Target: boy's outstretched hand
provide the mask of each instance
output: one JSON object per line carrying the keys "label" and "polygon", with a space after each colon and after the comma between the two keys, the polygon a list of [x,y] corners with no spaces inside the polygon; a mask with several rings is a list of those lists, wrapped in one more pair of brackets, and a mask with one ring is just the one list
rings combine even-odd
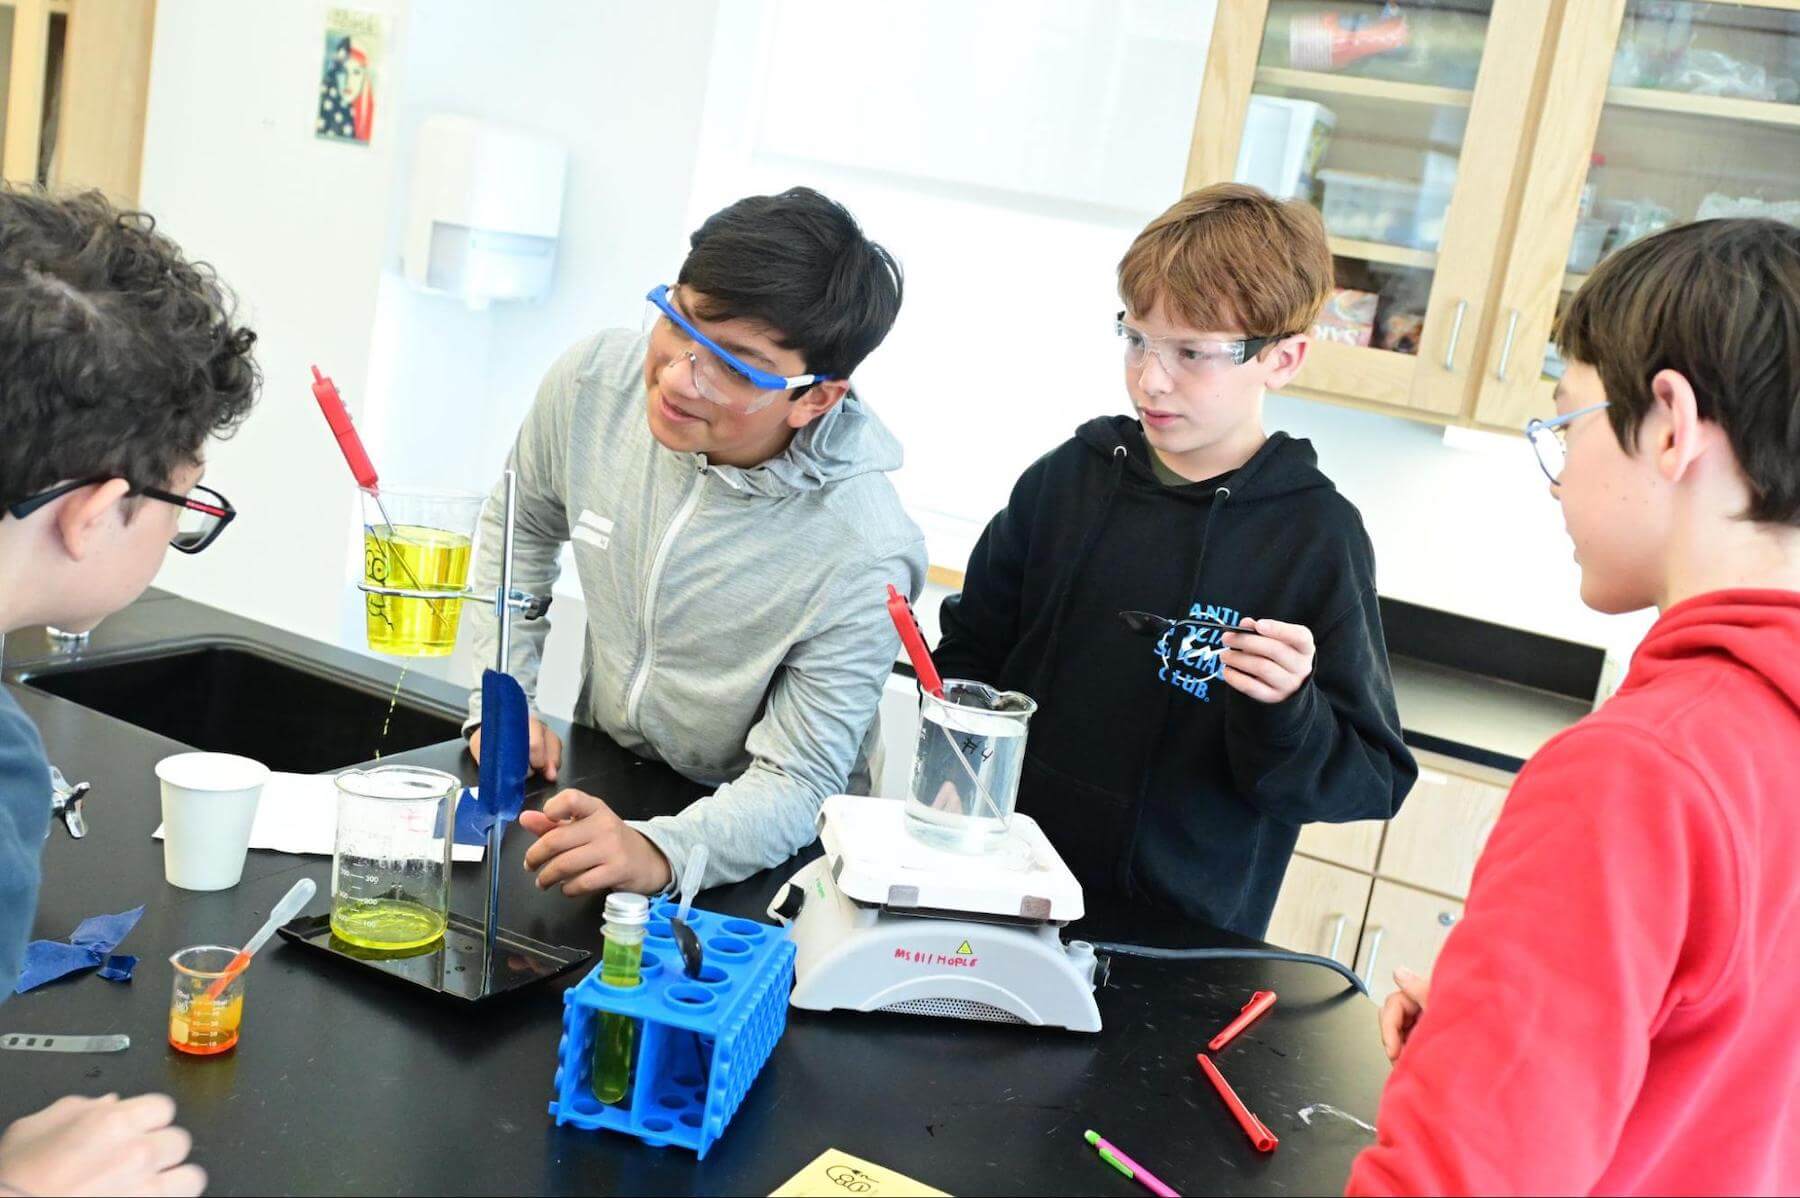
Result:
{"label": "boy's outstretched hand", "polygon": [[537,885],[541,890],[560,884],[564,895],[576,896],[620,890],[648,895],[657,894],[669,885],[672,870],[659,849],[638,831],[630,827],[599,798],[575,789],[564,789],[546,802],[542,811],[521,811],[518,824],[538,838],[525,855],[525,868],[537,871]]}
{"label": "boy's outstretched hand", "polygon": [[1401,966],[1393,975],[1399,989],[1389,995],[1380,1010],[1379,1025],[1383,1046],[1390,1062],[1396,1062],[1428,998],[1429,979]]}
{"label": "boy's outstretched hand", "polygon": [[1296,693],[1313,670],[1315,651],[1313,634],[1308,627],[1268,619],[1254,620],[1245,617],[1239,626],[1246,631],[1226,633],[1223,637],[1222,676],[1228,685],[1255,700],[1271,704],[1281,702]]}

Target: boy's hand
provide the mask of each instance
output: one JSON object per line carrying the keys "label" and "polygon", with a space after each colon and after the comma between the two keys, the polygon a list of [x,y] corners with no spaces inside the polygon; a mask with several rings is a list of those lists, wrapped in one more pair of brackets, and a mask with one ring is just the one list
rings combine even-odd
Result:
{"label": "boy's hand", "polygon": [[1228,685],[1255,700],[1271,704],[1281,702],[1296,693],[1313,670],[1315,647],[1312,631],[1305,626],[1266,619],[1256,620],[1244,618],[1239,625],[1247,631],[1226,633],[1222,638],[1225,649],[1221,655],[1223,664],[1222,676]]}
{"label": "boy's hand", "polygon": [[537,871],[537,886],[543,890],[560,883],[564,895],[575,896],[620,890],[649,895],[658,893],[670,884],[672,870],[659,849],[640,833],[626,824],[599,798],[574,789],[564,789],[545,803],[543,811],[521,811],[518,823],[539,839],[526,853],[525,867]]}
{"label": "boy's hand", "polygon": [[1428,998],[1429,979],[1401,966],[1394,972],[1394,979],[1399,988],[1386,999],[1380,1012],[1379,1023],[1382,1044],[1390,1062],[1396,1062]]}
{"label": "boy's hand", "polygon": [[[563,752],[563,745],[556,733],[534,715],[529,720],[529,765],[532,770],[540,772],[547,781],[556,782]],[[478,726],[470,737],[469,750],[476,763],[480,762],[481,730]]]}
{"label": "boy's hand", "polygon": [[17,1193],[51,1195],[198,1195],[204,1190],[206,1175],[198,1165],[185,1163],[192,1143],[188,1132],[174,1125],[175,1105],[166,1095],[150,1094],[123,1100],[113,1093],[100,1098],[69,1096],[36,1113],[16,1120],[0,1136],[0,1187]]}

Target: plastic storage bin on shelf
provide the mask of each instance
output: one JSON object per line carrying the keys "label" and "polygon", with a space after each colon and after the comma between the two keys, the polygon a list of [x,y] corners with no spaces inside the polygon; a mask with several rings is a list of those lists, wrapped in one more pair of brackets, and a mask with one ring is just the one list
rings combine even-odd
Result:
{"label": "plastic storage bin on shelf", "polygon": [[1324,168],[1317,173],[1323,185],[1322,214],[1327,229],[1335,236],[1425,250],[1435,249],[1440,241],[1451,195],[1449,184],[1425,183]]}
{"label": "plastic storage bin on shelf", "polygon": [[[563,1029],[550,1112],[557,1124],[624,1132],[655,1146],[673,1145],[694,1150],[701,1158],[724,1131],[785,1029],[796,949],[779,927],[692,909],[688,922],[705,947],[705,964],[698,979],[685,976],[669,922],[678,905],[664,900],[653,907],[643,950],[640,985],[627,990],[603,984],[598,966],[565,994]],[[603,1106],[593,1094],[592,1059],[595,1030],[606,1012],[637,1019],[636,1062],[625,1101]]]}

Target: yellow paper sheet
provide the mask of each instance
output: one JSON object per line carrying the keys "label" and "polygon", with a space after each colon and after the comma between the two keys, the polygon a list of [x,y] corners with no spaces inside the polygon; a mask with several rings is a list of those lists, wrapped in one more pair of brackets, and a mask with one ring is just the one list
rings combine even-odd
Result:
{"label": "yellow paper sheet", "polygon": [[814,1198],[853,1195],[863,1198],[947,1198],[943,1191],[932,1188],[896,1172],[835,1149],[823,1153],[774,1192],[770,1198]]}

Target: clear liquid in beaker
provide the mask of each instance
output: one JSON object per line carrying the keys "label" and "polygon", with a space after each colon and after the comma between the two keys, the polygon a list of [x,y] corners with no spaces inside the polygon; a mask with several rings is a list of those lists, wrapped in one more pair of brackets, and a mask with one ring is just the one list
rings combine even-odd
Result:
{"label": "clear liquid in beaker", "polygon": [[981,706],[962,705],[979,700],[972,688],[979,688],[981,702],[996,693],[979,685],[946,680],[944,701],[927,695],[923,704],[911,791],[905,808],[908,831],[930,847],[968,853],[986,853],[1003,843],[1015,803],[1027,738],[1027,720],[1036,706],[1022,696],[1008,696],[1021,706],[1013,710],[983,710]]}

